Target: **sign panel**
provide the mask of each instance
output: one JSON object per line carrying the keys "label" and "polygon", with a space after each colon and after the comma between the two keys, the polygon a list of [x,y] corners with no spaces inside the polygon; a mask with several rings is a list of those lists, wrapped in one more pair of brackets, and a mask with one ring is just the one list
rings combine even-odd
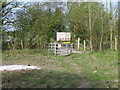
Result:
{"label": "sign panel", "polygon": [[71,36],[70,32],[57,32],[57,41],[61,41],[59,40],[66,41],[70,41]]}

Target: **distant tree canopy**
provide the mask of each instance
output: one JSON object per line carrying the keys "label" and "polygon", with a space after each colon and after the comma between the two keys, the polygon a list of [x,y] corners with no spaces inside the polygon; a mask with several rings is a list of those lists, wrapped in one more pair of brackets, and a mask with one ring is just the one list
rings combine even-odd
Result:
{"label": "distant tree canopy", "polygon": [[[68,31],[71,32],[72,36],[72,42],[79,37],[81,41],[81,45],[85,39],[86,40],[87,46],[91,51],[95,50],[109,49],[111,45],[114,46],[114,38],[117,37],[118,32],[117,31],[117,14],[117,9],[112,9],[111,12],[107,11],[102,3],[94,2],[91,3],[87,2],[74,2],[76,3],[70,2],[66,3],[62,2],[46,2],[44,3],[39,2],[34,3],[17,3],[19,7],[19,9],[14,10],[10,11],[14,13],[15,14],[9,13],[9,16],[5,16],[8,17],[15,17],[9,21],[14,21],[15,22],[11,25],[16,29],[13,31],[6,31],[6,29],[3,29],[3,36],[11,36],[15,39],[11,42],[7,42],[8,47],[9,49],[13,49],[22,48],[20,49],[29,48],[37,48],[39,49],[46,48],[47,44],[51,41],[51,38],[54,42],[56,39],[56,32]],[[8,23],[4,17],[5,15],[3,17],[3,22],[4,22]],[[12,6],[16,5],[17,4],[12,2]],[[4,8],[3,12],[7,12],[6,8],[5,10]]]}

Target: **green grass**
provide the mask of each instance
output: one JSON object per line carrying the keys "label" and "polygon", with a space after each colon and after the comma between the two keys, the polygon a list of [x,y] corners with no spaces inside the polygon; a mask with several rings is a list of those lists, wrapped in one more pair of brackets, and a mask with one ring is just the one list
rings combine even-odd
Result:
{"label": "green grass", "polygon": [[[82,88],[86,87],[97,88],[118,88],[118,81],[117,83],[118,77],[118,62],[117,57],[118,59],[117,52],[118,51],[106,51],[102,53],[96,52],[98,53],[88,53],[72,54],[69,56],[60,56],[47,54],[47,50],[25,49],[26,50],[7,51],[3,51],[2,55],[2,59],[3,65],[18,64],[23,64],[27,65],[28,64],[37,66],[43,68],[39,70],[32,70],[12,71],[8,71],[10,72],[4,71],[2,76],[3,82],[2,81],[3,87],[4,88],[29,88],[41,88],[39,87],[46,88],[66,88],[64,87],[73,88],[78,87]],[[92,73],[95,71],[96,71],[96,73]]]}
{"label": "green grass", "polygon": [[16,88],[18,87],[22,88],[33,87],[39,88],[39,87],[43,88],[50,87],[48,88],[52,87],[54,88],[57,87],[74,87],[79,84],[79,83],[81,79],[80,77],[75,74],[69,74],[61,72],[48,70],[32,70],[28,71],[14,72],[9,72],[3,73],[3,87],[12,88],[12,87]]}
{"label": "green grass", "polygon": [[[82,71],[87,74],[87,76],[93,80],[93,81],[100,81],[101,83],[102,85],[103,84],[102,86],[107,87],[117,87],[117,83],[114,81],[118,79],[118,63],[117,56],[117,52],[113,51],[111,52],[110,50],[109,52],[103,53],[88,53],[84,54],[84,53],[76,55],[70,58],[75,62],[75,63],[82,67]],[[109,84],[109,85],[106,86],[106,82],[110,83]],[[92,73],[95,71],[97,71],[96,73]],[[96,87],[101,87],[99,86],[95,86]],[[98,82],[98,84],[99,85],[100,83]]]}

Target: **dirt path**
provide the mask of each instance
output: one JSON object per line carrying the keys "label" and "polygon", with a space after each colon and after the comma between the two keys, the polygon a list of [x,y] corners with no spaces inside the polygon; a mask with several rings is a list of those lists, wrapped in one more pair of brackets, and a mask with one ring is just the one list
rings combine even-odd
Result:
{"label": "dirt path", "polygon": [[[62,56],[63,55],[69,55],[70,54],[70,50],[63,49],[59,49],[58,51],[57,49],[57,54]],[[73,48],[71,53],[84,53],[84,51],[81,51],[74,49]],[[87,51],[86,53],[88,53]]]}
{"label": "dirt path", "polygon": [[[64,58],[64,62],[65,62],[71,65],[71,67],[75,69],[76,70],[76,74],[77,74],[82,78],[87,78],[84,76],[86,75],[82,73],[81,70],[82,68],[78,65],[72,60],[70,58],[75,55],[72,55]],[[92,83],[89,81],[84,80],[84,82],[83,80],[77,88],[92,88]]]}
{"label": "dirt path", "polygon": [[81,71],[80,65],[79,67],[75,62],[74,64],[73,60],[69,59],[73,56],[75,55],[70,55],[72,56],[65,57],[64,60],[65,62],[71,65],[71,67],[73,67],[76,71],[78,73],[82,72]]}
{"label": "dirt path", "polygon": [[77,49],[72,49],[72,53],[85,53],[83,51],[75,50]]}

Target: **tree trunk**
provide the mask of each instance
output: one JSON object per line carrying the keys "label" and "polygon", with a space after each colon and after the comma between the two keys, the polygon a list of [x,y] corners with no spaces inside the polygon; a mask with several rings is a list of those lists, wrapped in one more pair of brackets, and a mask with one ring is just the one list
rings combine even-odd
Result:
{"label": "tree trunk", "polygon": [[39,40],[37,40],[37,49],[41,48],[39,46]]}
{"label": "tree trunk", "polygon": [[24,47],[23,44],[23,40],[21,40],[21,49],[25,48]]}
{"label": "tree trunk", "polygon": [[111,0],[110,1],[110,12],[111,16],[110,20],[111,18],[110,23],[110,47],[111,51],[113,49],[112,40],[113,42],[112,36],[113,38],[112,27],[112,5]]}
{"label": "tree trunk", "polygon": [[102,13],[102,9],[101,11],[101,32],[100,45],[100,52],[102,52],[102,47],[103,35],[103,22]]}
{"label": "tree trunk", "polygon": [[102,52],[102,47],[103,35],[100,39],[100,52]]}
{"label": "tree trunk", "polygon": [[8,49],[11,49],[10,44],[10,42],[6,43],[8,44]]}
{"label": "tree trunk", "polygon": [[[120,63],[120,2],[118,2],[118,63]],[[118,69],[120,67],[119,65]]]}
{"label": "tree trunk", "polygon": [[90,6],[90,2],[89,4],[89,25],[90,37],[90,49],[92,53],[93,49],[92,40],[92,36],[91,23],[91,17]]}
{"label": "tree trunk", "polygon": [[113,42],[112,37],[113,37],[112,30],[112,24],[110,27],[110,47],[111,51],[113,49],[112,40]]}
{"label": "tree trunk", "polygon": [[117,38],[115,36],[115,50],[117,50]]}

